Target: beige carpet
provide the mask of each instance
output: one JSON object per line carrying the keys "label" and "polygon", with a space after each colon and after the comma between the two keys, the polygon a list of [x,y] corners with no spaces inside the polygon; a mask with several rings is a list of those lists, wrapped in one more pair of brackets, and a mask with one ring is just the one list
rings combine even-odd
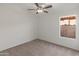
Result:
{"label": "beige carpet", "polygon": [[6,55],[13,56],[78,56],[79,54],[79,52],[77,51],[75,51],[71,49],[59,46],[56,45],[45,41],[39,40],[35,40],[33,41],[32,41],[28,43],[23,44],[16,47],[11,48],[1,52],[2,53],[6,53]]}

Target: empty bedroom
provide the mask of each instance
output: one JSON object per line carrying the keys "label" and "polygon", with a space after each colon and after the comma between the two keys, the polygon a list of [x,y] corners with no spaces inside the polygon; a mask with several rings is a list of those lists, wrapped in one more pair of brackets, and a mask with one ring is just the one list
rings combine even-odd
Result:
{"label": "empty bedroom", "polygon": [[0,56],[79,56],[79,19],[78,21],[79,17],[79,3],[0,3]]}

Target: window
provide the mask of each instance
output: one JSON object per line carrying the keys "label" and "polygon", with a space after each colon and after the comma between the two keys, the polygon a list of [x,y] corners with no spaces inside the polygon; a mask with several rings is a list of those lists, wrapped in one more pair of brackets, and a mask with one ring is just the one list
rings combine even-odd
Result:
{"label": "window", "polygon": [[75,38],[76,38],[76,16],[64,16],[60,18],[60,33],[62,37]]}

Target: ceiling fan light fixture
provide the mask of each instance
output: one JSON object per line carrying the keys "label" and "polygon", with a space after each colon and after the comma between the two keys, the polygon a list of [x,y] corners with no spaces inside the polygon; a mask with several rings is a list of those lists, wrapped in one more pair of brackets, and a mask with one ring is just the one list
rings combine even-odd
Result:
{"label": "ceiling fan light fixture", "polygon": [[37,10],[38,13],[42,13],[44,11],[42,10]]}
{"label": "ceiling fan light fixture", "polygon": [[48,5],[42,4],[42,5],[37,3],[33,3],[35,4],[35,8],[29,9],[27,10],[32,10],[36,12],[36,14],[42,13],[45,12],[43,13],[48,13],[48,8],[52,8],[52,5]]}
{"label": "ceiling fan light fixture", "polygon": [[41,5],[43,9],[45,6],[45,5]]}

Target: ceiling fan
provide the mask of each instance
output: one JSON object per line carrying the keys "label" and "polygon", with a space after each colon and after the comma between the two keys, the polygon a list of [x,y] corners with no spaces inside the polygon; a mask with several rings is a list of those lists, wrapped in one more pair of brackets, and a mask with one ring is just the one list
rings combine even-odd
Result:
{"label": "ceiling fan", "polygon": [[39,5],[38,3],[34,3],[36,7],[36,8],[31,9],[27,9],[31,11],[34,10],[36,13],[37,14],[44,12],[44,13],[48,13],[48,8],[52,8],[52,5]]}

